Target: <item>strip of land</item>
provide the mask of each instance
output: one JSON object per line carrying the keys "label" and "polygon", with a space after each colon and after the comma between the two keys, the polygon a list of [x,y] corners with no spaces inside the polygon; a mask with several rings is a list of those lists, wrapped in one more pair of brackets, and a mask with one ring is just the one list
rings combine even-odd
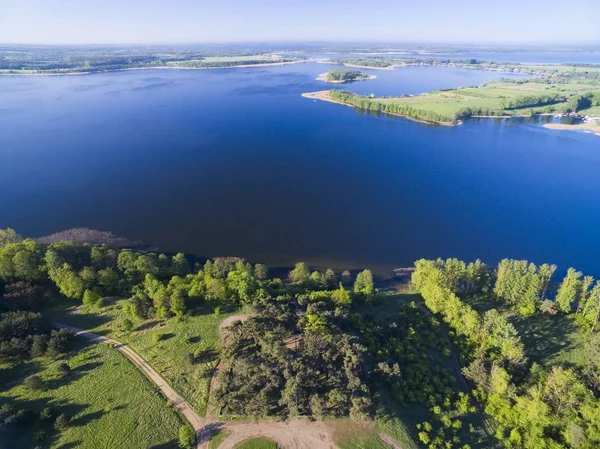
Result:
{"label": "strip of land", "polygon": [[591,132],[600,137],[600,122],[586,122],[581,124],[545,124],[543,125],[545,128],[557,130],[565,130],[576,131]]}
{"label": "strip of land", "polygon": [[539,73],[533,78],[525,80],[509,80],[493,81],[483,85],[433,91],[417,95],[409,95],[398,97],[384,97],[364,96],[345,91],[333,90],[328,93],[320,92],[311,93],[305,97],[340,103],[370,111],[396,115],[430,123],[449,125],[461,124],[464,119],[475,117],[487,118],[491,117],[500,118],[549,114],[561,116],[568,114],[583,119],[600,117],[600,66],[587,67],[571,66],[569,71],[566,66],[536,66]]}

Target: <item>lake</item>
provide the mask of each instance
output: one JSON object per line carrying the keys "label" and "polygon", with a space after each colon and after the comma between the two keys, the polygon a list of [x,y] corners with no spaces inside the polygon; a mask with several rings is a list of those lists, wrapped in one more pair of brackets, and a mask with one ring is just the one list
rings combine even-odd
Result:
{"label": "lake", "polygon": [[[570,266],[600,276],[600,138],[589,134],[549,130],[526,120],[471,120],[458,127],[429,126],[403,119],[365,114],[348,107],[301,98],[300,93],[329,88],[315,77],[333,67],[315,62],[291,65],[227,70],[137,70],[81,76],[0,77],[0,228],[11,227],[33,238],[73,227],[90,227],[145,241],[169,252],[181,251],[207,256],[240,256],[278,266],[299,260],[336,268],[370,267],[383,274],[394,267],[411,265],[416,258],[455,257],[496,262],[503,256],[556,263],[563,269]],[[479,84],[503,74],[452,68],[408,67],[390,71],[373,71],[379,78],[343,86],[358,93],[382,95],[414,94],[433,89]]]}

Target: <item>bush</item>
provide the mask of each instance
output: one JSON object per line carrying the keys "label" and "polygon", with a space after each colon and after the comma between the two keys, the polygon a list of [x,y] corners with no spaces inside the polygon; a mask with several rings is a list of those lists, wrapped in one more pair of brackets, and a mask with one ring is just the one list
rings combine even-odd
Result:
{"label": "bush", "polygon": [[52,407],[46,407],[48,408],[44,408],[40,414],[40,419],[44,421],[49,421],[53,419],[55,414],[54,409],[50,408]]}
{"label": "bush", "polygon": [[60,363],[58,367],[58,373],[63,377],[70,375],[71,371],[71,369],[69,365],[67,363],[63,362],[64,363]]}
{"label": "bush", "polygon": [[37,375],[34,375],[29,377],[25,380],[24,385],[28,388],[32,390],[44,390],[47,388],[46,387],[45,383],[41,377]]}
{"label": "bush", "polygon": [[64,414],[59,415],[56,420],[54,424],[55,428],[60,431],[65,429],[69,426],[70,420],[69,416],[63,413]]}
{"label": "bush", "polygon": [[129,333],[133,331],[134,327],[134,323],[130,320],[131,319],[125,318],[122,323],[122,328],[124,331]]}
{"label": "bush", "polygon": [[194,445],[196,441],[196,436],[194,430],[189,426],[185,425],[180,427],[179,432],[179,446],[184,449],[191,449]]}

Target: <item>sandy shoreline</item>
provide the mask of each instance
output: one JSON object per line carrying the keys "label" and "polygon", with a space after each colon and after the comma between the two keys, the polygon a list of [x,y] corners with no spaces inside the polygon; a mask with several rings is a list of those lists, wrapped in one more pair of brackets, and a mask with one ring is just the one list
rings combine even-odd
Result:
{"label": "sandy shoreline", "polygon": [[[329,94],[329,90],[321,91],[309,93],[303,93],[302,97],[311,99],[316,100],[326,101],[332,103],[343,105],[349,107],[355,108],[357,106],[340,101],[332,99]],[[381,112],[382,114],[386,114],[400,117],[424,124],[432,124],[444,126],[456,126],[462,124],[460,121],[456,123],[445,122],[441,122],[429,121],[401,114],[388,112]]]}
{"label": "sandy shoreline", "polygon": [[558,130],[581,131],[594,133],[595,135],[600,136],[600,122],[585,122],[585,123],[573,125],[565,124],[545,124],[542,126],[548,129]]}

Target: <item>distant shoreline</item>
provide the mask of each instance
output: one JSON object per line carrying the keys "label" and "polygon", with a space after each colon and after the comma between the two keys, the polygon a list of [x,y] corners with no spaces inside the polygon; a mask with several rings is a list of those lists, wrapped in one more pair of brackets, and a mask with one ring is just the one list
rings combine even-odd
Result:
{"label": "distant shoreline", "polygon": [[101,73],[107,73],[127,71],[160,69],[177,70],[217,70],[226,69],[245,68],[277,66],[310,62],[318,62],[323,60],[321,59],[304,59],[302,60],[275,62],[271,62],[255,64],[245,64],[215,67],[192,67],[170,66],[135,67],[106,70],[73,72],[47,72],[25,73],[10,73],[0,72],[0,76],[64,76],[91,75]]}

